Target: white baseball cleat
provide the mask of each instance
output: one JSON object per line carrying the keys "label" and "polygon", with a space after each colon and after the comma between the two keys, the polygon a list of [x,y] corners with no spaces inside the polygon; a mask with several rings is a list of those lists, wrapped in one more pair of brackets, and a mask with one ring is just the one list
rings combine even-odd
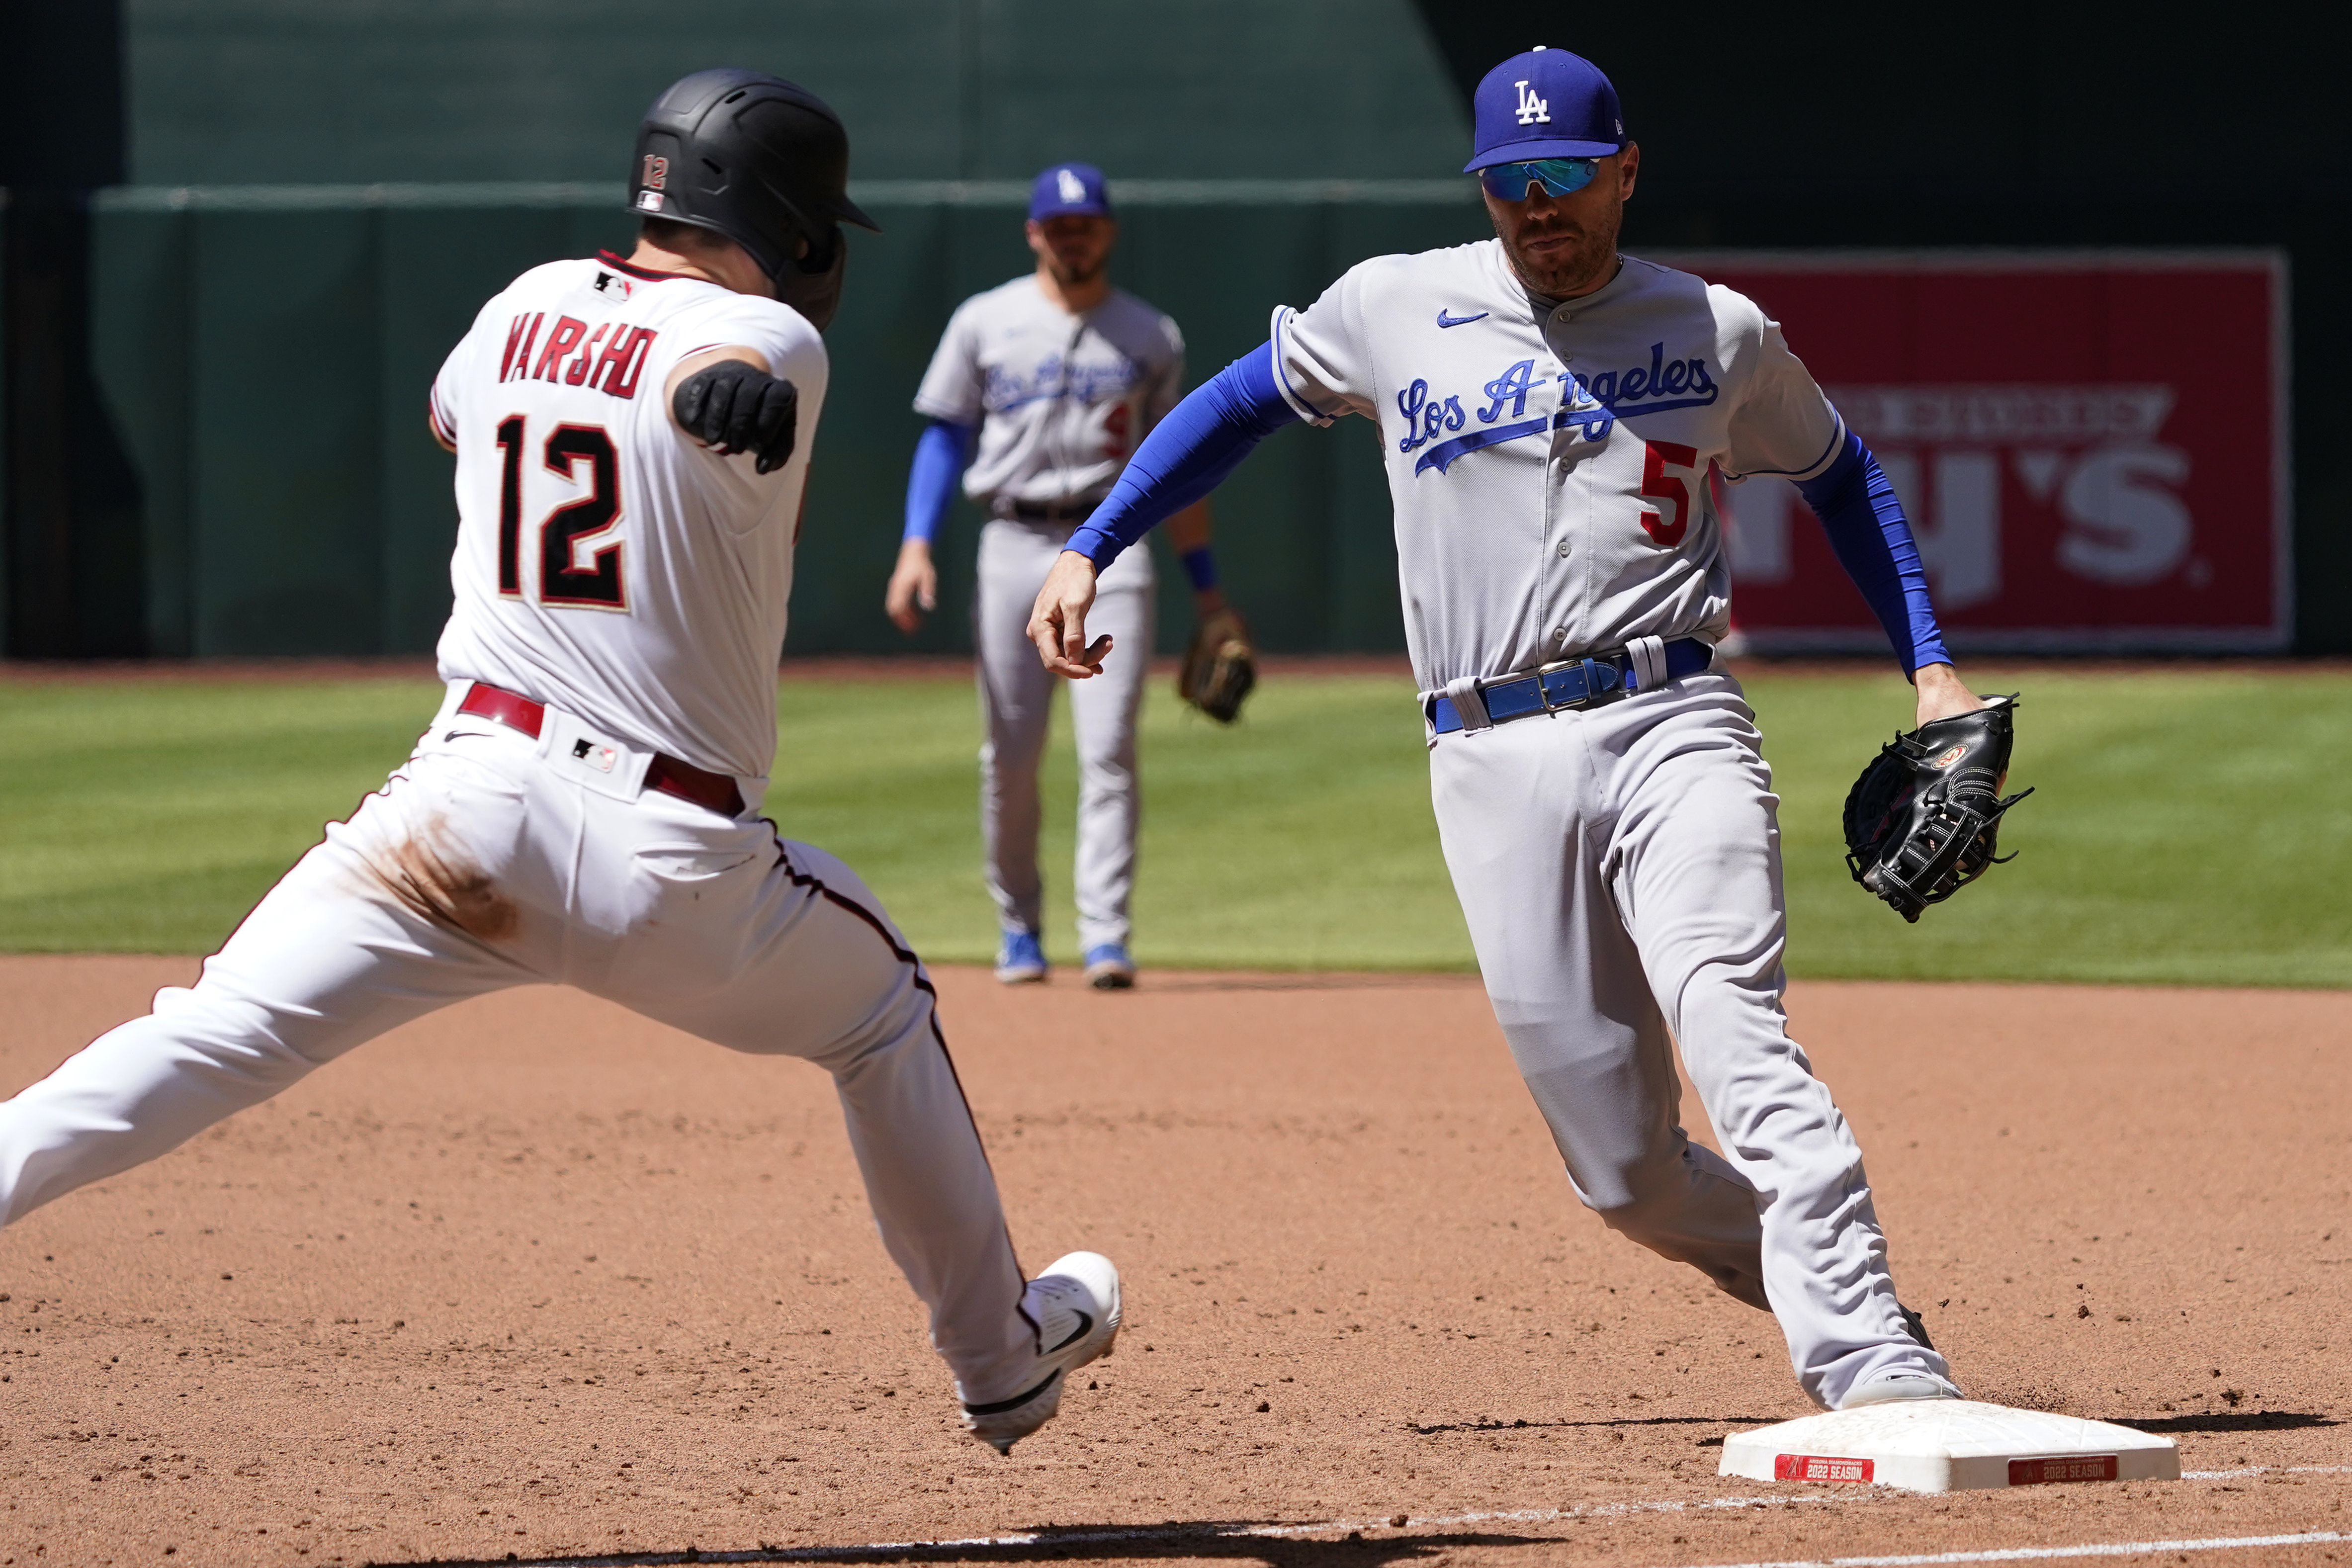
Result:
{"label": "white baseball cleat", "polygon": [[1839,1406],[1841,1410],[1895,1401],[1941,1399],[1959,1400],[1962,1396],[1957,1387],[1941,1378],[1924,1373],[1894,1372],[1873,1377],[1848,1394]]}
{"label": "white baseball cleat", "polygon": [[1068,1373],[1112,1353],[1120,1323],[1120,1289],[1117,1268],[1107,1257],[1089,1251],[1077,1251],[1054,1261],[1043,1275],[1028,1282],[1020,1310],[1035,1330],[1038,1350],[1034,1375],[1026,1390],[999,1402],[962,1405],[964,1427],[1002,1454],[1008,1454],[1015,1442],[1035,1431],[1056,1414]]}

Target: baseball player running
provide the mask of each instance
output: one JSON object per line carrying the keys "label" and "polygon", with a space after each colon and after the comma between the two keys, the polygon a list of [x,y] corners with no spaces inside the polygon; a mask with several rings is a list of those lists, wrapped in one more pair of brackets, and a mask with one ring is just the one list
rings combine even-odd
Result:
{"label": "baseball player running", "polygon": [[[1076,679],[1101,669],[1117,634],[1088,637],[1096,578],[1156,520],[1206,493],[1261,437],[1287,425],[1360,414],[1379,426],[1393,506],[1408,642],[1422,697],[1440,837],[1498,1021],[1583,1203],[1612,1227],[1780,1320],[1802,1390],[1823,1407],[1957,1394],[1948,1369],[1897,1301],[1854,1136],[1784,1026],[1785,921],[1774,795],[1751,710],[1710,647],[1727,630],[1730,583],[1707,479],[1780,475],[1796,481],[1894,640],[1923,722],[1984,706],[1959,681],[1942,646],[1907,526],[1880,468],[1753,301],[1615,248],[1639,161],[1608,79],[1577,55],[1541,47],[1503,62],[1475,89],[1474,158],[1496,236],[1491,242],[1360,263],[1305,310],[1275,310],[1270,340],[1192,394],[1143,446],[1104,505],[1071,538],[1037,601],[1031,630],[1045,667]],[[1679,1124],[1675,1042],[1725,1154],[1693,1145]]]}
{"label": "baseball player running", "polygon": [[846,248],[838,223],[876,226],[844,194],[848,142],[833,111],[798,86],[747,70],[686,76],[654,103],[638,133],[631,196],[644,226],[634,254],[534,267],[485,305],[432,385],[432,433],[456,453],[455,608],[438,650],[447,697],[409,761],[265,896],[191,988],[160,991],[153,1013],[116,1028],[0,1107],[0,1223],[160,1154],[375,1036],[445,1005],[512,985],[563,982],[736,1050],[806,1058],[833,1073],[883,1242],[930,1312],[933,1342],[955,1375],[967,1426],[1002,1451],[1055,1414],[1067,1371],[1110,1351],[1120,1321],[1118,1274],[1098,1254],[1072,1253],[1024,1287],[988,1163],[948,1054],[927,972],[854,872],[758,816],[776,742],[773,689],[809,458],[829,378],[822,331],[834,314]]}
{"label": "baseball player running", "polygon": [[[1105,263],[1118,234],[1099,169],[1063,163],[1035,177],[1025,229],[1035,269],[965,300],[952,316],[917,394],[915,409],[928,419],[910,468],[901,552],[887,589],[886,613],[909,634],[936,605],[937,573],[931,551],[960,472],[967,493],[991,514],[980,542],[974,618],[985,736],[981,752],[981,810],[986,879],[1002,927],[996,977],[1008,984],[1044,981],[1048,969],[1042,945],[1039,774],[1055,685],[1026,640],[1030,608],[1071,527],[1097,507],[1143,436],[1177,404],[1183,380],[1182,339],[1171,319],[1109,283]],[[1134,983],[1129,910],[1139,814],[1136,727],[1153,632],[1154,577],[1150,551],[1139,549],[1106,566],[1098,583],[1094,618],[1139,655],[1070,693],[1080,777],[1074,890],[1086,979],[1097,989],[1125,989]],[[1192,584],[1196,614],[1204,621],[1226,608],[1216,579],[1205,503],[1193,503],[1170,520],[1171,537]]]}

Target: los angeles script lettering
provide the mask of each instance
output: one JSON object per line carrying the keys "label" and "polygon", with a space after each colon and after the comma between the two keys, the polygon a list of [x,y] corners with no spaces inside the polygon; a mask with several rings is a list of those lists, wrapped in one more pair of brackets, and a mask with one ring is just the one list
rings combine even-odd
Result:
{"label": "los angeles script lettering", "polygon": [[[1592,374],[1569,371],[1556,378],[1567,387],[1558,426],[1577,426],[1584,440],[1603,441],[1618,418],[1677,408],[1711,405],[1719,395],[1704,356],[1666,361],[1663,342],[1653,344],[1649,364]],[[1459,395],[1436,395],[1426,379],[1417,378],[1395,395],[1404,431],[1397,445],[1400,452],[1412,452],[1438,438],[1442,432],[1461,432],[1471,419]],[[1525,420],[1527,403],[1534,386],[1534,360],[1522,360],[1483,384],[1484,400],[1474,412],[1479,425],[1492,425],[1500,419]]]}

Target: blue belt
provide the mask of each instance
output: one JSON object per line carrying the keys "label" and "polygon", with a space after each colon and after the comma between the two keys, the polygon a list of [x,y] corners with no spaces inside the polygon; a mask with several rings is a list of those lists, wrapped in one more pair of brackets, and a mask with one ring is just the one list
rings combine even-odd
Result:
{"label": "blue belt", "polygon": [[[1622,697],[1639,689],[1629,656],[1621,648],[1544,668],[1533,673],[1481,683],[1480,693],[1491,721],[1496,723],[1550,711],[1581,709]],[[1680,638],[1664,644],[1667,680],[1678,680],[1710,668],[1713,657],[1712,646],[1696,638]],[[1453,700],[1441,694],[1433,699],[1430,717],[1435,733],[1458,732],[1465,727]]]}

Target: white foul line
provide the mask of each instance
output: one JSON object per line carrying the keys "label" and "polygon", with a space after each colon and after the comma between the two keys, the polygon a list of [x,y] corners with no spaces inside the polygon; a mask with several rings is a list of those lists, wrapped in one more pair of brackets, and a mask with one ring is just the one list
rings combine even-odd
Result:
{"label": "white foul line", "polygon": [[2240,1537],[2178,1539],[2066,1546],[2028,1547],[1917,1554],[1797,1559],[1713,1565],[1708,1568],[1927,1568],[1930,1565],[2019,1562],[2248,1549],[2352,1542],[2352,1535],[2333,1531],[2305,1533]]}
{"label": "white foul line", "polygon": [[[1084,1531],[1028,1531],[992,1536],[734,1551],[701,1551],[696,1558],[659,1553],[541,1560],[540,1568],[593,1568],[695,1561],[712,1563],[830,1561],[980,1548],[1054,1547],[1197,1540],[1288,1538],[1372,1530],[1420,1530],[1486,1523],[1540,1523],[1646,1513],[1666,1513],[1836,1502],[1885,1495],[1878,1489],[1864,1488],[1830,1493],[1723,1497],[1696,1501],[1641,1500],[1559,1509],[1487,1510],[1440,1516],[1406,1515],[1403,1526],[1391,1522],[1396,1516],[1249,1526],[1183,1525],[1112,1527]],[[2125,1556],[2166,1552],[2218,1551],[2352,1541],[2352,1534],[2325,1531],[2299,1534],[2011,1548],[1906,1555],[1794,1559],[1704,1566],[1707,1568],[1932,1568],[1937,1565]],[[2183,1480],[2220,1479],[2263,1474],[2348,1474],[2352,1466],[2253,1466],[2236,1469],[2182,1472]]]}

